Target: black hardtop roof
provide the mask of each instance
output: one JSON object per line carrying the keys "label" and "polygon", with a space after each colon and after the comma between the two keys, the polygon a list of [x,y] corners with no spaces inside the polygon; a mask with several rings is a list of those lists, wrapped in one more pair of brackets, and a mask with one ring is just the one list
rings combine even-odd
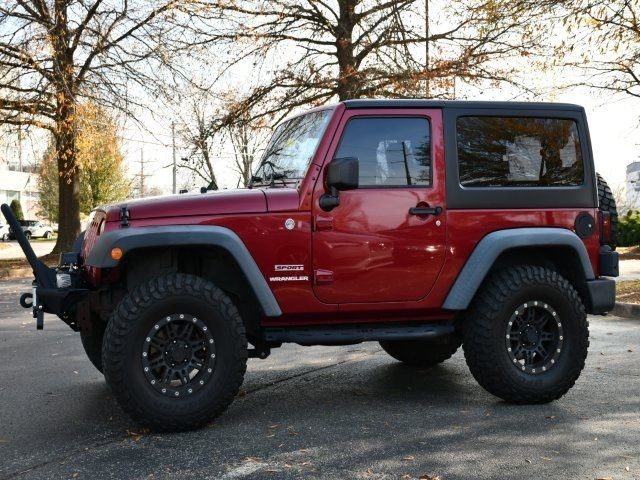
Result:
{"label": "black hardtop roof", "polygon": [[520,110],[561,110],[584,111],[583,107],[575,104],[561,103],[535,102],[497,101],[478,101],[456,100],[438,100],[416,99],[355,99],[342,102],[347,109],[358,108],[439,108],[446,109],[450,108],[461,109],[497,109]]}

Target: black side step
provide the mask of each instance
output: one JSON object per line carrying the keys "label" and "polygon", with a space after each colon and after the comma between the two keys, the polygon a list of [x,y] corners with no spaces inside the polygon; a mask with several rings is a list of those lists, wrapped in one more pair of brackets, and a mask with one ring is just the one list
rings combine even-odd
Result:
{"label": "black side step", "polygon": [[405,323],[389,325],[355,325],[308,327],[264,328],[265,341],[270,342],[286,342],[297,343],[301,345],[325,345],[355,343],[366,341],[393,340],[426,339],[447,335],[454,333],[454,326],[450,323]]}

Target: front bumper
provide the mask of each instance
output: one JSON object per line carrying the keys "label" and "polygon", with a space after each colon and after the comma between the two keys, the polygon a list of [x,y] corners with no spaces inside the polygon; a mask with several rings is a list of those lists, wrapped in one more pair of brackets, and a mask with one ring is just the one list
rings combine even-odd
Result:
{"label": "front bumper", "polygon": [[[31,293],[23,294],[20,300],[20,304],[26,308],[31,308],[33,312],[33,316],[36,320],[36,325],[37,329],[42,329],[44,322],[44,313],[48,313],[56,315],[66,323],[74,330],[78,329],[75,319],[75,308],[78,303],[85,298],[89,291],[88,289],[76,288],[47,288],[41,287],[34,281]],[[27,301],[31,298],[31,302]]]}

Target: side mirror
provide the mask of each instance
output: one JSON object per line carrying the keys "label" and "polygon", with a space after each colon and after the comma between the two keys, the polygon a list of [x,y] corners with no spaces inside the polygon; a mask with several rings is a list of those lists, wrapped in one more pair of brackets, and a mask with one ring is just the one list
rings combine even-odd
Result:
{"label": "side mirror", "polygon": [[328,167],[327,182],[331,192],[323,195],[319,200],[320,207],[325,211],[330,211],[340,204],[338,193],[340,191],[356,189],[359,185],[359,161],[357,157],[335,158]]}
{"label": "side mirror", "polygon": [[330,188],[334,188],[339,191],[356,189],[359,185],[359,161],[357,157],[346,157],[342,158],[337,158],[332,161],[328,168],[327,184]]}

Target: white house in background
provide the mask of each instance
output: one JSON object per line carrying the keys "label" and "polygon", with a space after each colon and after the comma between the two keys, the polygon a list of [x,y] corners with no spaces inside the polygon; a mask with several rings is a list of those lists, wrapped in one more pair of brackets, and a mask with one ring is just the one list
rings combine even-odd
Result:
{"label": "white house in background", "polygon": [[[25,219],[40,219],[36,214],[37,208],[38,193],[37,188],[37,174],[29,171],[20,171],[15,165],[5,162],[0,159],[0,203],[9,203],[16,198],[21,203]],[[1,214],[0,223],[7,223]]]}
{"label": "white house in background", "polygon": [[626,170],[626,183],[625,187],[627,203],[628,208],[636,210],[640,209],[640,160],[627,165]]}

